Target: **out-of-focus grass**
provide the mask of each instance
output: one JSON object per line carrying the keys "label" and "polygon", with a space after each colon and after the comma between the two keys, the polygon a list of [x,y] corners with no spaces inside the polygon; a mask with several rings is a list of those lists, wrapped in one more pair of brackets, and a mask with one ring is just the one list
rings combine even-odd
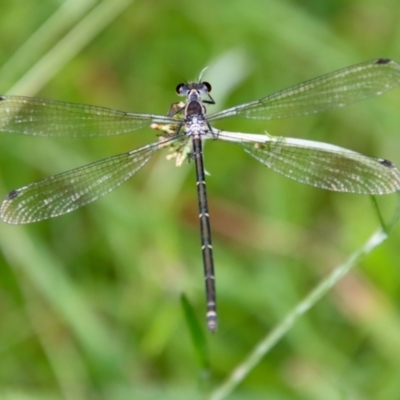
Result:
{"label": "out-of-focus grass", "polygon": [[[220,325],[217,335],[209,335],[210,371],[200,370],[179,298],[184,291],[202,323],[205,307],[193,164],[177,168],[161,154],[124,186],[95,203],[69,215],[30,226],[0,225],[1,262],[0,267],[0,398],[54,399],[191,398],[217,386],[251,350],[327,273],[361,245],[380,224],[368,197],[331,193],[297,184],[275,174],[228,143],[207,143],[205,153],[215,254]],[[177,100],[173,90],[178,82],[195,79],[207,64],[218,107],[224,107],[259,98],[271,92],[333,70],[376,57],[400,58],[400,4],[396,1],[265,2],[261,1],[195,2],[179,1],[64,2],[60,13],[55,2],[1,2],[0,92],[40,96],[141,112],[166,113],[171,103]],[[236,391],[237,398],[310,399],[366,398],[391,400],[400,398],[399,310],[400,306],[399,229],[395,229],[386,243],[369,256],[327,296],[321,300],[253,370]],[[235,131],[260,132],[322,140],[399,163],[400,92],[399,88],[384,96],[336,111],[300,119],[263,123],[234,119],[217,125]],[[105,139],[75,140],[1,136],[0,187],[2,195],[31,181],[154,141],[154,132],[146,130],[128,136]],[[397,196],[378,199],[386,219],[393,212]],[[15,57],[15,53],[29,40],[29,44]]]}

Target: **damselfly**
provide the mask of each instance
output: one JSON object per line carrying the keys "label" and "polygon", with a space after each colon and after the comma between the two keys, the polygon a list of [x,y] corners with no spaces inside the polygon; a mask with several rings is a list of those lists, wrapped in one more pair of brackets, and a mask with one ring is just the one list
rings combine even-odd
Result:
{"label": "damselfly", "polygon": [[223,131],[212,127],[211,122],[235,115],[253,119],[267,120],[307,115],[346,105],[387,91],[400,84],[400,64],[388,59],[377,59],[336,71],[272,94],[261,99],[207,115],[204,104],[215,104],[210,94],[211,86],[207,81],[177,85],[177,94],[186,98],[186,102],[173,104],[167,116],[126,112],[101,107],[19,96],[0,96],[0,131],[9,133],[55,137],[109,136],[130,133],[146,126],[150,126],[163,132],[160,140],[137,149],[101,160],[30,184],[10,192],[1,205],[0,216],[6,222],[12,224],[26,224],[65,214],[95,200],[113,190],[133,175],[158,151],[166,147],[172,148],[178,164],[187,158],[194,161],[197,183],[200,229],[207,302],[207,323],[209,331],[215,331],[217,327],[217,317],[214,266],[202,149],[204,139],[209,139],[233,142],[242,147],[246,152],[265,165],[289,178],[313,186],[334,191],[374,195],[388,194],[400,190],[400,172],[394,164],[386,159],[369,157],[350,150],[326,143],[291,138]]}

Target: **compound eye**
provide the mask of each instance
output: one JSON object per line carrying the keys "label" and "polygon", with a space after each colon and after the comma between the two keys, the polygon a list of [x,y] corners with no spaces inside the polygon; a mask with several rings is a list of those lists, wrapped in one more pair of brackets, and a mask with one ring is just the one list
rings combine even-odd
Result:
{"label": "compound eye", "polygon": [[181,83],[177,85],[176,89],[176,93],[179,95],[183,94],[182,93],[182,90],[185,85],[182,83]]}
{"label": "compound eye", "polygon": [[202,83],[205,87],[206,88],[208,93],[211,92],[212,88],[210,83],[206,82],[202,82]]}

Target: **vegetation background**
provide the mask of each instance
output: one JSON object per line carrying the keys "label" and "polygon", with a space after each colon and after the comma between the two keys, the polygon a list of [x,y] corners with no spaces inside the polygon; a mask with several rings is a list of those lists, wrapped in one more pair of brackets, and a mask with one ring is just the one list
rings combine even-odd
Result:
{"label": "vegetation background", "polygon": [[[130,181],[106,197],[71,214],[29,226],[0,225],[0,399],[173,399],[218,398],[215,391],[262,339],[330,272],[359,248],[380,225],[369,197],[333,193],[301,185],[273,173],[231,144],[211,142],[206,145],[205,158],[215,256],[220,324],[217,334],[205,334],[207,348],[202,353],[193,345],[180,298],[185,293],[203,330],[205,305],[193,164],[177,168],[160,153]],[[171,103],[178,100],[173,91],[179,82],[196,79],[203,68],[209,66],[204,78],[212,83],[216,109],[246,102],[336,69],[378,57],[400,58],[400,2],[396,0],[224,1],[45,0],[24,2],[0,0],[0,91],[105,106],[130,111],[166,114]],[[400,399],[400,229],[396,227],[387,241],[361,262],[290,330],[229,394],[230,399]],[[374,156],[385,157],[400,165],[400,88],[384,96],[341,109],[305,118],[257,123],[240,119],[221,121],[217,127],[244,132],[254,132],[324,141]],[[149,129],[120,137],[92,139],[55,139],[1,135],[0,196],[29,182],[155,141],[155,133]],[[392,215],[396,202],[396,195],[378,199],[386,219]]]}

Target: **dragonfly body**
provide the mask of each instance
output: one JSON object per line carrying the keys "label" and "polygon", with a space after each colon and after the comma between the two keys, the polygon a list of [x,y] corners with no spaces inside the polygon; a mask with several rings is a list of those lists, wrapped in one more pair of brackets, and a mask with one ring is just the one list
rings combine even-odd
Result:
{"label": "dragonfly body", "polygon": [[[199,83],[185,84],[178,85],[177,90],[178,94],[189,97],[187,103],[183,110],[184,118],[185,135],[192,137],[192,155],[195,164],[198,199],[200,228],[201,236],[201,244],[205,279],[207,312],[206,316],[208,329],[213,332],[217,329],[216,293],[215,290],[215,277],[211,235],[210,221],[208,208],[202,146],[203,136],[212,131],[206,120],[206,109],[203,103],[207,101],[213,105],[214,101],[209,94],[211,87],[208,83],[204,82]],[[202,95],[207,95],[210,100],[202,100]]]}
{"label": "dragonfly body", "polygon": [[388,194],[400,190],[400,172],[394,164],[386,159],[369,157],[331,144],[299,139],[217,130],[210,125],[212,121],[236,115],[254,119],[275,119],[302,116],[344,106],[385,92],[400,85],[400,64],[388,59],[378,59],[345,68],[288,88],[260,99],[208,115],[204,104],[215,104],[210,95],[211,85],[202,82],[177,85],[177,93],[187,99],[182,107],[178,107],[167,116],[126,112],[100,107],[18,96],[0,96],[0,130],[5,133],[59,137],[107,136],[129,133],[150,125],[166,133],[161,140],[131,151],[104,159],[30,184],[10,192],[1,204],[0,215],[5,222],[13,224],[31,223],[65,214],[93,201],[113,190],[132,176],[158,151],[166,147],[174,149],[178,165],[186,158],[193,159],[196,171],[202,249],[207,297],[207,323],[209,330],[215,331],[217,324],[213,259],[210,223],[207,202],[202,144],[205,139],[216,139],[235,143],[260,162],[285,176],[305,184],[334,191],[375,195]]}

